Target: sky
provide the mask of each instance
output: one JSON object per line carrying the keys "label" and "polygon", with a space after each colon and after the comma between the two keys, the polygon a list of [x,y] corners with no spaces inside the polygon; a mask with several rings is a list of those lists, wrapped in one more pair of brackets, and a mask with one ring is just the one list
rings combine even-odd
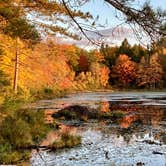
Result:
{"label": "sky", "polygon": [[[102,0],[94,0],[90,1],[90,3],[88,3],[82,7],[82,10],[85,11],[90,11],[90,13],[94,16],[100,15],[99,21],[103,24],[104,24],[106,20],[107,20],[109,24],[116,25],[118,20],[118,19],[115,18],[116,11],[113,7]],[[165,8],[166,10],[166,0],[150,0],[150,4],[155,8],[160,7],[163,9]],[[136,0],[137,2],[135,4],[136,6],[141,5],[147,0]]]}
{"label": "sky", "polygon": [[[140,43],[132,33],[132,32],[128,25],[123,24],[118,28],[115,31],[114,29],[117,25],[121,24],[124,20],[123,19],[121,20],[118,19],[114,16],[118,13],[117,12],[111,5],[105,3],[104,0],[91,0],[90,2],[85,5],[81,8],[82,11],[87,12],[89,11],[94,17],[95,18],[98,14],[99,16],[98,24],[104,25],[104,27],[98,27],[100,33],[101,32],[106,36],[102,40],[110,45],[120,45],[124,38],[127,38],[130,44],[136,44]],[[166,9],[166,0],[150,0],[150,4],[155,8],[161,7],[162,9]],[[69,40],[69,42],[80,46],[84,48],[84,47],[90,49],[92,45],[85,39],[80,40],[82,41],[75,41]],[[136,0],[138,1],[134,4],[137,6],[138,6],[142,5],[145,0]],[[98,36],[95,34],[87,33],[88,35],[89,36],[93,38],[98,39]],[[141,41],[141,42],[146,44],[149,42],[147,39],[145,39]],[[123,14],[122,16],[119,12],[118,15],[121,18],[123,18]],[[114,35],[113,36],[112,31],[114,31]]]}

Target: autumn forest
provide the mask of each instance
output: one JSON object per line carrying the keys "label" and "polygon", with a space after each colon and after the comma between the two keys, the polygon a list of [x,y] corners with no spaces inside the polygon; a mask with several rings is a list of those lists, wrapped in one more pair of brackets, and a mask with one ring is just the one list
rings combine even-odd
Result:
{"label": "autumn forest", "polygon": [[[151,166],[151,160],[150,155],[162,155],[154,161],[160,164],[166,161],[162,158],[165,154],[165,135],[165,114],[166,66],[166,9],[153,7],[150,2],[139,2],[135,0],[105,0],[101,1],[79,0],[0,0],[0,165],[8,164],[31,165],[65,165],[73,165],[82,166],[86,163],[93,165],[109,164],[118,165],[132,165],[143,166],[146,161]],[[100,7],[105,11],[105,7],[110,7],[109,11],[114,12],[114,16],[117,20],[113,21],[110,13],[95,15],[94,10],[86,11],[88,9]],[[112,44],[114,30],[119,27],[126,33],[128,37],[118,34],[122,40],[118,43]],[[100,24],[100,16],[103,20],[107,14],[115,28]],[[146,160],[142,162],[142,158],[131,160],[131,154],[135,154],[135,149],[144,156],[148,156]],[[144,143],[151,144],[148,155],[144,155],[147,146],[138,147]],[[108,43],[101,33],[110,30]],[[89,47],[80,44],[74,44],[70,41],[87,42]],[[150,140],[138,140],[148,133]],[[153,145],[160,146],[161,152],[153,149]],[[123,163],[117,157],[122,149],[121,159],[125,159]],[[137,36],[132,43],[130,40],[132,35]],[[51,154],[56,161],[48,164],[51,160]],[[73,148],[73,156],[69,157],[71,148]],[[148,42],[141,41],[146,38]],[[121,19],[126,24],[120,23]],[[63,149],[60,154],[58,149]],[[92,151],[98,156],[93,156]],[[151,0],[154,5],[155,0]],[[161,139],[158,144],[157,139]],[[47,164],[46,159],[50,159]],[[126,149],[122,145],[122,141]]]}
{"label": "autumn forest", "polygon": [[59,44],[49,39],[41,42],[33,46],[33,48],[29,47],[23,41],[19,40],[16,46],[16,41],[8,36],[1,34],[1,55],[0,60],[1,66],[1,92],[7,93],[12,90],[14,82],[16,63],[16,52],[17,50],[18,62],[18,67],[17,65],[18,75],[17,86],[18,92],[36,95],[42,93],[49,91],[50,94],[59,91],[73,91],[94,90],[106,88],[112,89],[115,88],[126,88],[139,89],[143,88],[148,89],[165,88],[166,82],[166,65],[165,67],[166,57],[165,49],[166,41],[163,39],[154,45],[154,48],[150,50],[140,45],[131,46],[126,38],[119,47],[117,46],[113,47],[102,44],[100,49],[88,51],[73,45]]}

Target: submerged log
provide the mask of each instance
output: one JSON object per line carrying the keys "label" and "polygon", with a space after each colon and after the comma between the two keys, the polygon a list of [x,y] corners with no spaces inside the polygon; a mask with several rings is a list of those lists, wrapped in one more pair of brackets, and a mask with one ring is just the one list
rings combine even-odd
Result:
{"label": "submerged log", "polygon": [[157,151],[153,151],[153,154],[166,155],[166,153],[158,152]]}

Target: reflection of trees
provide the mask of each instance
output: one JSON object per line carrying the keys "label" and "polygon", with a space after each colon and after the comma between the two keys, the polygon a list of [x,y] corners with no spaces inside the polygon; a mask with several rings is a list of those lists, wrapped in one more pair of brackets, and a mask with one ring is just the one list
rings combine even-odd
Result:
{"label": "reflection of trees", "polygon": [[123,111],[122,112],[126,113],[125,118],[124,116],[121,120],[120,118],[119,124],[121,127],[122,128],[127,128],[132,127],[133,123],[133,122],[138,121],[138,120],[142,122],[142,124],[146,125],[150,125],[154,127],[158,126],[160,122],[166,118],[166,108],[164,108],[160,106],[146,106],[135,104],[131,104],[131,102],[122,101],[122,103],[118,103],[112,104],[110,102],[110,108],[111,112],[113,110]]}
{"label": "reflection of trees", "polygon": [[97,110],[100,110],[104,112],[113,112],[111,111],[117,112],[121,111],[125,113],[124,117],[117,120],[115,124],[111,124],[109,128],[108,129],[108,124],[110,124],[110,121],[103,121],[99,124],[97,129],[101,131],[103,135],[102,135],[104,140],[105,137],[109,137],[110,134],[113,140],[114,138],[116,143],[123,142],[127,143],[137,140],[146,138],[145,137],[145,136],[150,139],[152,138],[156,140],[160,140],[163,142],[164,139],[166,143],[166,138],[162,132],[161,134],[161,131],[165,133],[162,128],[158,128],[157,126],[160,126],[162,121],[165,122],[166,114],[166,108],[164,108],[160,106],[147,106],[139,105],[135,103],[133,104],[132,105],[130,101],[124,101],[120,102],[120,101],[114,103],[105,101],[104,102],[98,103],[96,104],[98,105]]}
{"label": "reflection of trees", "polygon": [[141,102],[137,102],[122,100],[118,101],[113,101],[109,102],[110,106],[110,110],[113,111],[118,110],[126,112],[132,112],[140,110],[139,109],[138,103],[139,104],[143,103]]}
{"label": "reflection of trees", "polygon": [[144,108],[143,106],[143,111],[139,111],[139,118],[143,123],[144,124],[152,125],[154,127],[158,126],[161,121],[164,120],[165,116],[166,117],[165,113],[166,109],[162,108],[161,108],[158,106],[154,106],[148,107],[150,106],[145,106]]}
{"label": "reflection of trees", "polygon": [[102,102],[101,102],[100,106],[100,110],[103,112],[109,112],[110,110],[110,106],[108,101],[104,101]]}
{"label": "reflection of trees", "polygon": [[138,120],[138,115],[134,114],[129,114],[131,115],[127,115],[120,120],[119,123],[122,128],[129,128],[132,124],[134,122],[137,120]]}
{"label": "reflection of trees", "polygon": [[114,109],[115,110],[122,111],[127,114],[117,122],[120,126],[120,128],[111,128],[111,132],[113,135],[113,133],[117,135],[117,139],[120,136],[122,136],[124,141],[128,143],[132,139],[135,137],[136,138],[144,138],[145,134],[149,134],[149,137],[154,137],[154,139],[158,140],[162,140],[163,143],[165,138],[164,136],[163,138],[163,134],[158,134],[156,132],[152,133],[152,129],[154,128],[158,129],[159,131],[158,130],[159,133],[161,132],[160,128],[156,128],[157,126],[161,125],[161,122],[166,120],[166,108],[164,108],[160,106],[145,106],[139,105],[141,106],[135,105],[131,105],[128,107],[125,105],[121,105],[115,104],[117,105],[110,105],[110,109],[111,111],[113,107]]}

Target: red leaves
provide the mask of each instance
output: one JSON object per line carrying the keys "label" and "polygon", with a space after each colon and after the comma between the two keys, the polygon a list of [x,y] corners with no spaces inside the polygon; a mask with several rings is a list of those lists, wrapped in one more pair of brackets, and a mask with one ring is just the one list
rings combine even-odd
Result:
{"label": "red leaves", "polygon": [[80,71],[88,71],[88,61],[85,55],[80,55],[79,60]]}

